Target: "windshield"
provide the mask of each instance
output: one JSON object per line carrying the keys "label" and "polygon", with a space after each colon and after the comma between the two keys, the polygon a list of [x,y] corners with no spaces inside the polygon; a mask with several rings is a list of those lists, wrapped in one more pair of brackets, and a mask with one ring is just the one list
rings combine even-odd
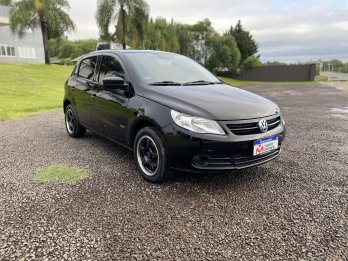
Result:
{"label": "windshield", "polygon": [[144,81],[149,84],[159,84],[163,83],[163,85],[194,83],[221,83],[216,77],[203,67],[187,57],[179,55],[167,53],[159,53],[131,52],[126,54],[129,58],[129,60],[135,68],[137,72]]}

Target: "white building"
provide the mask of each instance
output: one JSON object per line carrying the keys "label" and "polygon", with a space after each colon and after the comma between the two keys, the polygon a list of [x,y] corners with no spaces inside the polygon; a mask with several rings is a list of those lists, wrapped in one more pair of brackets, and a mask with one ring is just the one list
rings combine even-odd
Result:
{"label": "white building", "polygon": [[22,38],[20,38],[16,35],[12,34],[9,25],[9,15],[10,7],[0,6],[0,62],[15,62],[38,63],[45,63],[44,54],[44,49],[43,45],[41,29],[36,29],[33,31],[29,31],[24,34]]}

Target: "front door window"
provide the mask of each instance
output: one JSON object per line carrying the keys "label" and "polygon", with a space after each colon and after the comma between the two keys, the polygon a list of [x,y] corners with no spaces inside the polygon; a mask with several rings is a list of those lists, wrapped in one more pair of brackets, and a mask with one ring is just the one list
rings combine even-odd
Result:
{"label": "front door window", "polygon": [[103,83],[103,79],[110,77],[117,77],[124,78],[125,76],[124,70],[123,69],[121,65],[118,61],[118,60],[113,57],[109,56],[104,56],[102,59],[101,65],[100,66],[99,83],[101,84]]}

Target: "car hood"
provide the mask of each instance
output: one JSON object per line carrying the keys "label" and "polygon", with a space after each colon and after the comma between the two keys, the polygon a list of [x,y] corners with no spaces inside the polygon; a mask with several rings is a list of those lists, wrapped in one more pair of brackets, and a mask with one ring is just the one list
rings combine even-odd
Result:
{"label": "car hood", "polygon": [[265,117],[275,114],[277,111],[277,105],[271,101],[267,99],[247,91],[224,84],[217,84],[215,85],[204,85],[182,86],[149,86],[144,95],[147,98],[160,103],[175,110],[189,115],[207,118],[210,119],[223,121],[249,119]]}

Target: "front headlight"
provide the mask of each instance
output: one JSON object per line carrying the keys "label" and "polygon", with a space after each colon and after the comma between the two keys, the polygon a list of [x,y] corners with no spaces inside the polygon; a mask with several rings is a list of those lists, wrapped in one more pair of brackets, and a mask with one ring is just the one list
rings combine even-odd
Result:
{"label": "front headlight", "polygon": [[225,133],[218,123],[212,120],[186,115],[176,111],[172,110],[171,111],[171,115],[174,122],[179,126],[188,130],[198,133],[210,134],[225,135]]}

